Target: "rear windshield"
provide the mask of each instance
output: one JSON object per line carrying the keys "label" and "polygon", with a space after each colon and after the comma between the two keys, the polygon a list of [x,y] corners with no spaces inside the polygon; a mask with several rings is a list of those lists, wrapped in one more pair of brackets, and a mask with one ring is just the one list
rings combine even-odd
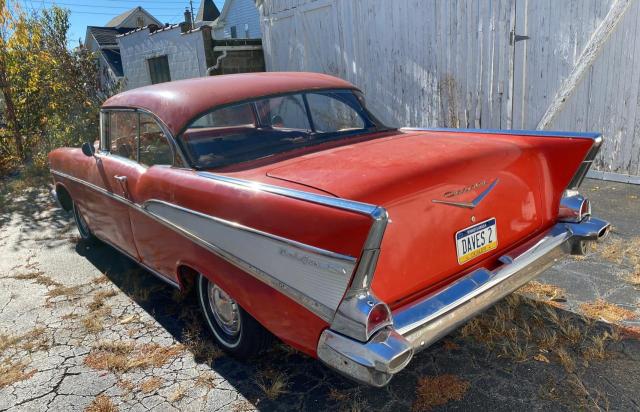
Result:
{"label": "rear windshield", "polygon": [[301,147],[313,146],[329,141],[372,131],[386,129],[365,109],[361,94],[351,90],[328,90],[275,96],[216,109],[195,119],[180,136],[180,141],[195,167],[204,169],[215,168],[271,156]]}

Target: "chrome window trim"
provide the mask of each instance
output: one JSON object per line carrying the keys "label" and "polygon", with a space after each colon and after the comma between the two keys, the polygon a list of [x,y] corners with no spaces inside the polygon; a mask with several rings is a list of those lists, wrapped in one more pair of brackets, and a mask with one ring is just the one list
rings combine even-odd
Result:
{"label": "chrome window trim", "polygon": [[123,197],[110,192],[94,184],[56,170],[51,170],[52,174],[59,176],[84,185],[96,191],[133,208],[159,223],[192,240],[221,258],[248,273],[264,283],[281,292],[327,322],[331,322],[335,315],[335,311],[306,295],[292,288],[268,274],[253,266],[248,264],[241,259],[196,236],[166,220],[151,213],[144,206],[153,202],[161,203],[212,219],[237,229],[245,230],[289,244],[291,247],[298,248],[306,252],[343,260],[353,265],[357,260],[353,257],[326,250],[248,227],[232,222],[159,200],[147,200],[142,206]]}
{"label": "chrome window trim", "polygon": [[[172,151],[172,158],[180,157],[179,158],[182,164],[180,165],[173,164],[168,166],[183,168],[190,165],[183,153],[176,140],[169,130],[165,123],[153,113],[143,108],[104,108],[100,110],[100,131],[101,141],[109,142],[107,150],[101,150],[101,152],[111,155],[118,156],[118,158],[123,158],[110,152],[110,139],[103,137],[104,129],[103,131],[102,117],[105,113],[114,112],[130,112],[143,113],[151,116],[162,131]],[[139,161],[139,155],[135,162],[146,168],[152,167],[150,166],[142,165]],[[138,148],[139,146],[139,123],[138,125],[138,136],[136,140]],[[139,115],[138,117],[138,124],[139,122]]]}

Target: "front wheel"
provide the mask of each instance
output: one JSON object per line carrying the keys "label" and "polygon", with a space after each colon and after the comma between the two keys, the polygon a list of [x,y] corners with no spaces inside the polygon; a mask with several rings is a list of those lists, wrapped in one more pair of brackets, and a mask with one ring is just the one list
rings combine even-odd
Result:
{"label": "front wheel", "polygon": [[82,240],[91,241],[95,239],[95,238],[90,229],[84,217],[77,204],[73,201],[72,206],[74,219],[79,233]]}
{"label": "front wheel", "polygon": [[225,351],[239,358],[246,358],[256,355],[268,346],[271,340],[271,335],[252,317],[245,311],[219,286],[200,274],[198,280],[197,294],[200,305],[208,326],[216,341]]}

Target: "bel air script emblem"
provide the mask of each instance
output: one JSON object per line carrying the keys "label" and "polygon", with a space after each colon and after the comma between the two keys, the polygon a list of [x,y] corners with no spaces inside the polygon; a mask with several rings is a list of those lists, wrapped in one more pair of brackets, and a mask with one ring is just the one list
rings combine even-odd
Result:
{"label": "bel air script emblem", "polygon": [[[491,191],[495,187],[499,180],[496,178],[487,188],[474,199],[470,202],[459,202],[444,200],[440,200],[435,199],[431,202],[436,203],[443,204],[465,208],[472,209],[476,207]],[[451,198],[462,194],[467,193],[479,188],[487,185],[489,183],[485,180],[481,181],[454,191],[445,192],[443,196],[446,198]]]}
{"label": "bel air script emblem", "polygon": [[279,254],[285,257],[295,260],[304,265],[308,266],[312,266],[322,270],[341,275],[347,275],[346,269],[338,265],[327,262],[322,262],[315,259],[310,256],[290,249],[280,248]]}

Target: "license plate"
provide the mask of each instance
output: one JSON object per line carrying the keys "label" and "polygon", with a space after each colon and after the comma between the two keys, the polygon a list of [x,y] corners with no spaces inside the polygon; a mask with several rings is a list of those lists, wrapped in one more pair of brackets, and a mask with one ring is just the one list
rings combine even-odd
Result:
{"label": "license plate", "polygon": [[455,236],[458,263],[463,264],[481,255],[497,248],[498,243],[496,221],[495,217],[484,221],[457,232]]}

